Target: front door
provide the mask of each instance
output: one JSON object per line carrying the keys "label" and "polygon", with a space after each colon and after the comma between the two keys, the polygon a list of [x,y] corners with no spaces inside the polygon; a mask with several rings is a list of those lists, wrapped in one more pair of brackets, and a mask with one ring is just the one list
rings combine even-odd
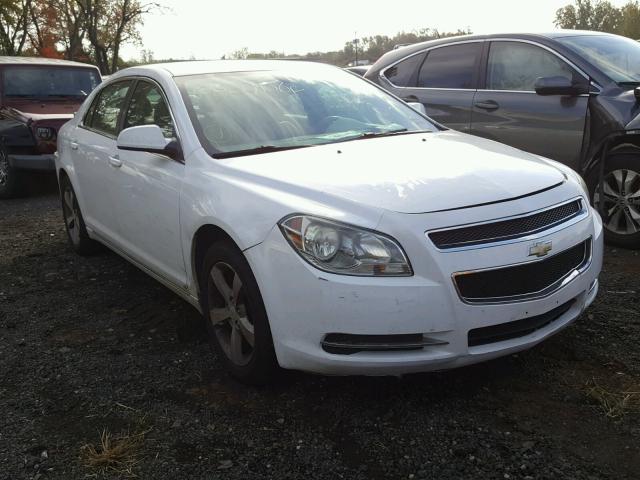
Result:
{"label": "front door", "polygon": [[[122,245],[128,254],[178,286],[184,286],[186,282],[186,271],[183,257],[180,224],[180,195],[185,166],[183,162],[158,154],[124,150],[118,150],[117,155],[118,162],[115,201],[115,205],[119,220]],[[123,129],[135,126],[156,124],[161,128],[168,140],[176,138],[175,128],[166,98],[160,87],[155,82],[140,79],[136,84],[123,120]]]}
{"label": "front door", "polygon": [[492,41],[489,48],[484,87],[477,91],[473,104],[471,133],[501,142],[514,147],[560,161],[575,168],[579,166],[589,95],[566,96],[558,95],[537,95],[534,86],[538,78],[560,76],[570,78],[574,84],[581,83],[588,84],[588,79],[556,54],[540,46],[526,42],[508,41]]}

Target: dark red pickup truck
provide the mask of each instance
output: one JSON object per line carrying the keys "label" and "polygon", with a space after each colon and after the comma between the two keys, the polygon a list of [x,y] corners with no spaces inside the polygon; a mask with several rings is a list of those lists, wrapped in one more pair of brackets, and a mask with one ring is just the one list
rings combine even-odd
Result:
{"label": "dark red pickup truck", "polygon": [[101,81],[100,71],[92,65],[62,60],[27,57],[0,57],[0,198],[8,198],[21,193],[26,171],[54,171],[54,154],[56,150],[57,130],[72,117],[85,98]]}

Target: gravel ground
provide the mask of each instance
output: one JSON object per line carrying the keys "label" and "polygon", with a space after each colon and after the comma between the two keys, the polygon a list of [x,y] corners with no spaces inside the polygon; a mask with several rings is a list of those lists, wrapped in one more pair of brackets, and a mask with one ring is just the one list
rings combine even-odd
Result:
{"label": "gravel ground", "polygon": [[[639,479],[640,471],[640,402],[637,395],[622,392],[640,392],[640,256],[637,252],[607,249],[600,293],[593,307],[572,326],[532,351],[479,365],[448,372],[392,378],[327,378],[291,372],[277,384],[258,389],[241,386],[226,376],[205,342],[198,314],[181,299],[109,251],[91,258],[76,257],[67,245],[53,183],[27,198],[0,203],[0,480],[140,477],[170,479],[324,478],[369,479],[391,478],[484,479]],[[104,432],[132,441],[121,462],[109,468],[90,466],[92,445],[99,452],[100,437]]]}

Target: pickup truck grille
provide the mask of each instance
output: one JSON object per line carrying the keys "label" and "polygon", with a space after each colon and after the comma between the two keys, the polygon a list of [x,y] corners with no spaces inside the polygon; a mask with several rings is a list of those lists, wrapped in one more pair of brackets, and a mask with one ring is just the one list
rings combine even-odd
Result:
{"label": "pickup truck grille", "polygon": [[571,202],[533,214],[512,219],[444,230],[429,233],[428,235],[438,249],[448,249],[513,239],[536,233],[564,222],[582,213],[582,201],[578,199]]}
{"label": "pickup truck grille", "polygon": [[530,262],[502,268],[458,273],[453,276],[454,282],[461,297],[466,303],[493,303],[507,301],[516,301],[544,295],[553,291],[560,286],[563,280],[575,271],[580,269],[589,263],[591,255],[591,238],[572,247],[543,260]]}

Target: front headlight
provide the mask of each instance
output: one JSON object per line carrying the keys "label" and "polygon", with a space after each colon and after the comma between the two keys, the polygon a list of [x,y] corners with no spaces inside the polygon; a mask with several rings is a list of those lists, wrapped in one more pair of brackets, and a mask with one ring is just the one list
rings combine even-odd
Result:
{"label": "front headlight", "polygon": [[407,257],[400,246],[395,240],[380,233],[358,228],[353,226],[316,217],[304,215],[295,215],[286,218],[279,223],[282,232],[292,246],[304,259],[317,268],[331,273],[361,276],[411,276],[413,273]]}

